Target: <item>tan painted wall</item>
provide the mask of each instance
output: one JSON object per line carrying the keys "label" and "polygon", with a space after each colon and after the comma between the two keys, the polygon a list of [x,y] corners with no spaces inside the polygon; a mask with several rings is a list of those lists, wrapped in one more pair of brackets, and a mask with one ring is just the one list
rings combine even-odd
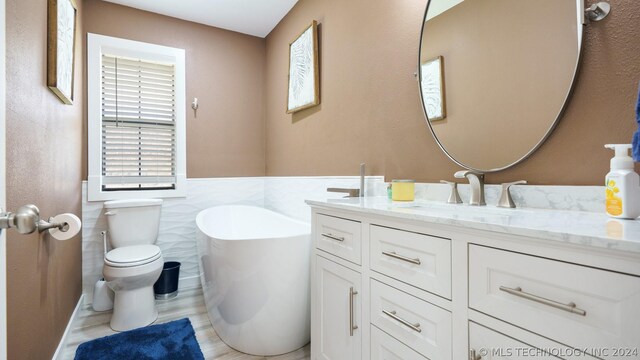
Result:
{"label": "tan painted wall", "polygon": [[[84,96],[82,89],[83,67],[81,42],[77,42],[75,76],[75,105],[65,105],[46,87],[47,31],[47,2],[32,0],[10,0],[6,2],[7,50],[7,206],[12,211],[27,203],[37,204],[44,218],[66,212],[81,214],[81,163]],[[81,246],[80,235],[64,242],[53,240],[47,235],[18,235],[16,231],[10,229],[7,233],[8,353],[8,359],[51,359],[81,293]],[[82,33],[80,18],[77,37]]]}
{"label": "tan painted wall", "polygon": [[[356,175],[359,161],[368,162],[370,174],[383,174],[388,178],[411,178],[430,182],[451,178],[458,167],[441,152],[427,129],[418,96],[418,85],[413,76],[417,65],[417,53],[425,0],[381,1],[301,0],[267,38],[267,79],[266,136],[267,175]],[[587,26],[585,30],[583,61],[574,95],[560,124],[551,137],[532,157],[516,167],[487,177],[489,184],[525,178],[534,184],[601,185],[608,169],[611,152],[602,148],[605,143],[630,141],[635,125],[633,113],[640,71],[640,20],[640,10],[634,0],[622,0],[616,2],[610,15],[605,21]],[[287,80],[288,42],[313,19],[318,20],[320,27],[321,105],[292,115],[285,115]]]}
{"label": "tan painted wall", "polygon": [[[194,23],[97,0],[85,0],[85,31],[105,35],[186,49],[187,147],[187,174],[188,178],[243,176],[263,176],[265,172],[264,143],[264,84],[265,40],[259,38]],[[195,117],[189,105],[194,97],[198,97],[200,106]],[[85,135],[83,176],[86,180],[86,139]]]}

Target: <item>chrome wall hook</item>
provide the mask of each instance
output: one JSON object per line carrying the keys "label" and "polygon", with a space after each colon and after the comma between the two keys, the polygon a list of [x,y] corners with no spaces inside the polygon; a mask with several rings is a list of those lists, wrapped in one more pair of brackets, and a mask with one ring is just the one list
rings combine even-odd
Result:
{"label": "chrome wall hook", "polygon": [[585,9],[585,13],[587,18],[591,21],[599,21],[607,17],[611,10],[611,5],[607,2],[598,2]]}
{"label": "chrome wall hook", "polygon": [[194,98],[191,104],[191,108],[193,109],[194,113],[194,117],[197,117],[197,111],[199,106],[198,99],[199,98]]}

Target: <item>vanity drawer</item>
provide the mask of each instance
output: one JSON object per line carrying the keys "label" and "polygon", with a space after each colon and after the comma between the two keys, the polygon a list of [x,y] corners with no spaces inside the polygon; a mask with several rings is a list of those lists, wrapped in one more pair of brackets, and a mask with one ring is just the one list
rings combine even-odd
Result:
{"label": "vanity drawer", "polygon": [[[601,348],[640,348],[640,277],[633,276],[527,255],[475,245],[469,245],[469,307],[569,346],[588,349]],[[604,356],[605,360],[616,357]]]}
{"label": "vanity drawer", "polygon": [[318,228],[316,236],[316,247],[319,249],[359,265],[361,264],[361,222],[320,214],[318,214],[316,219]]}
{"label": "vanity drawer", "polygon": [[370,268],[375,271],[448,299],[451,299],[451,240],[400,230],[380,226],[370,225]]}
{"label": "vanity drawer", "polygon": [[371,279],[371,287],[370,316],[372,324],[413,349],[430,359],[450,360],[452,349],[452,324],[451,313],[434,305],[375,280]]}
{"label": "vanity drawer", "polygon": [[371,360],[429,360],[379,329],[372,325],[371,328]]}
{"label": "vanity drawer", "polygon": [[517,360],[533,359],[544,360],[558,360],[558,357],[547,354],[539,349],[535,348],[517,340],[485,327],[472,322],[469,322],[469,346],[470,354],[469,359],[471,359],[473,353],[482,360],[498,360],[502,359]]}

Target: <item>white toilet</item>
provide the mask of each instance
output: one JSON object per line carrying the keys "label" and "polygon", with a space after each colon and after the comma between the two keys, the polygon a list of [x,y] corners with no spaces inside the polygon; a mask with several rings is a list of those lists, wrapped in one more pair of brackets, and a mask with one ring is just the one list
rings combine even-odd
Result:
{"label": "white toilet", "polygon": [[110,324],[112,329],[118,331],[124,331],[152,324],[157,318],[158,314],[155,304],[153,286],[161,274],[164,262],[160,249],[155,244],[158,234],[162,200],[158,199],[137,199],[135,200],[126,200],[108,201],[104,203],[105,214],[107,218],[109,240],[112,250],[105,254],[103,274],[108,286],[115,292],[113,313]]}

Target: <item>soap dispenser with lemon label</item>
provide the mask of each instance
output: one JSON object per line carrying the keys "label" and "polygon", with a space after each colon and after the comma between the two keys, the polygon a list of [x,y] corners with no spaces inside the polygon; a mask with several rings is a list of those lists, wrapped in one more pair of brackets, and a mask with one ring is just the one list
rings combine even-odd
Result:
{"label": "soap dispenser with lemon label", "polygon": [[628,219],[634,219],[640,216],[640,177],[634,170],[634,164],[633,160],[629,155],[629,150],[633,147],[629,144],[608,144],[604,147],[615,151],[615,155],[611,160],[611,171],[607,174],[605,183],[606,187],[606,211],[609,216],[617,218]]}

